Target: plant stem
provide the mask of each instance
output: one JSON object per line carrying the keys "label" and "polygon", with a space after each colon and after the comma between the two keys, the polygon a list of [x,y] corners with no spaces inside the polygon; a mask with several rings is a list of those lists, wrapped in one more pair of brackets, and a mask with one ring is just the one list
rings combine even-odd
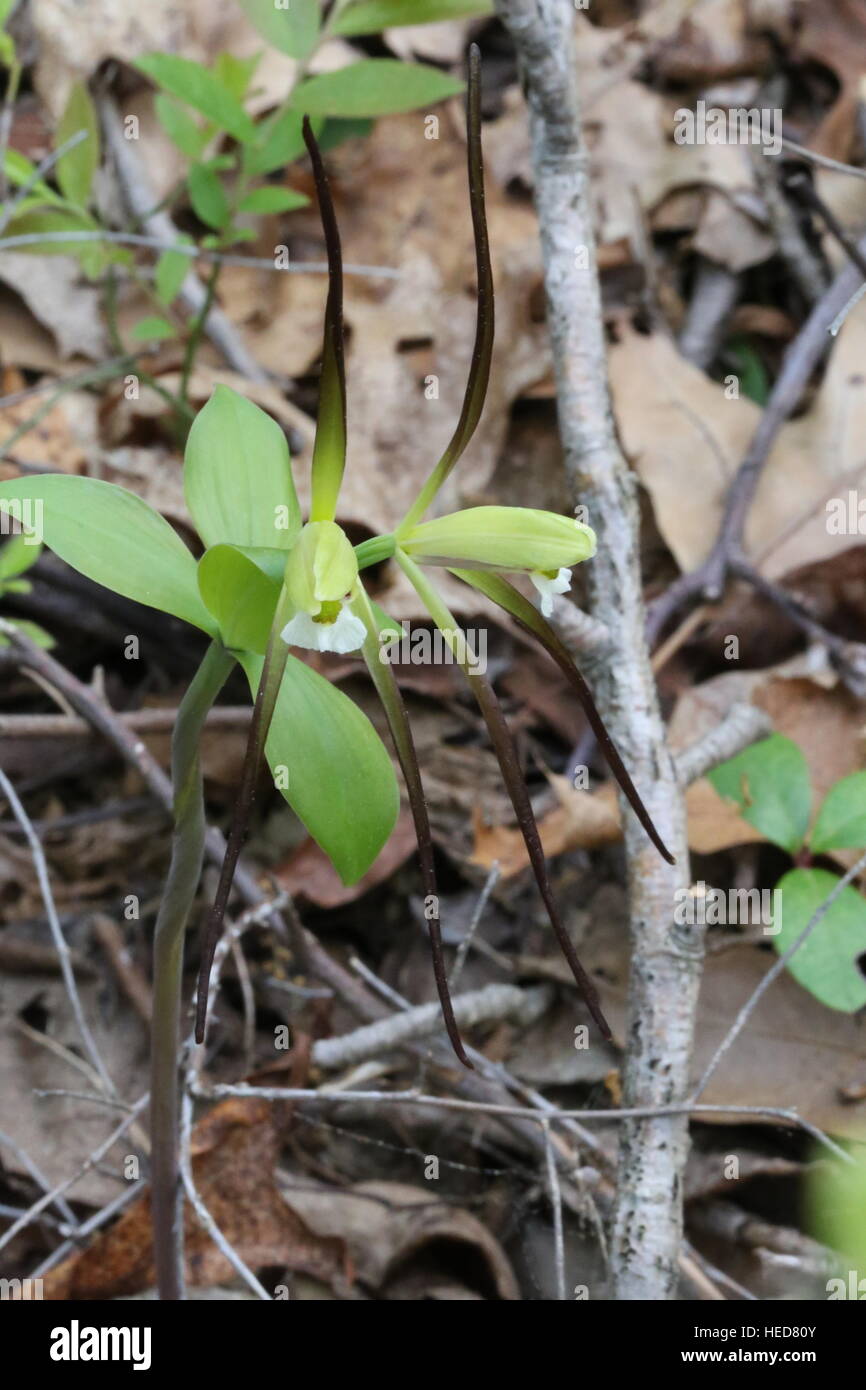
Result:
{"label": "plant stem", "polygon": [[180,705],[172,741],[172,768],[174,829],[171,863],[155,929],[151,1067],[151,1195],[157,1289],[160,1300],[183,1299],[183,1232],[178,1137],[180,1012],[184,932],[198,885],[204,851],[205,827],[199,748],[200,737],[206,716],[234,664],[234,658],[216,643],[211,644]]}
{"label": "plant stem", "polygon": [[217,260],[212,266],[206,283],[204,300],[198,313],[192,321],[184,358],[180,390],[180,403],[187,407],[189,382],[197,353],[215,297],[216,289],[222,266]]}

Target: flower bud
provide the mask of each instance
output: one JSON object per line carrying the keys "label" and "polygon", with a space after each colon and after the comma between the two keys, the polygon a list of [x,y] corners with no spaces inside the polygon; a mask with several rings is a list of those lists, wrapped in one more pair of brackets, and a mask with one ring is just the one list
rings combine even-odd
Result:
{"label": "flower bud", "polygon": [[557,574],[561,570],[591,557],[595,552],[595,535],[591,528],[569,517],[541,510],[515,507],[483,506],[447,515],[418,525],[397,539],[400,549],[421,563]]}

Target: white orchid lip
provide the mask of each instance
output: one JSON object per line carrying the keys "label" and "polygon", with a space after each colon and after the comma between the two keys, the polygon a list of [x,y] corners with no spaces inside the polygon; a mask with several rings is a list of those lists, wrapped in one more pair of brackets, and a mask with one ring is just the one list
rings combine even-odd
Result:
{"label": "white orchid lip", "polygon": [[529,576],[532,583],[541,596],[541,612],[546,617],[552,616],[554,609],[554,597],[570,590],[572,577],[570,568],[562,567],[554,575],[538,571],[532,571]]}
{"label": "white orchid lip", "polygon": [[321,621],[302,611],[295,614],[279,634],[286,644],[314,651],[347,654],[361,649],[366,636],[366,630],[362,621],[350,612],[346,604],[342,603],[339,611],[333,621]]}

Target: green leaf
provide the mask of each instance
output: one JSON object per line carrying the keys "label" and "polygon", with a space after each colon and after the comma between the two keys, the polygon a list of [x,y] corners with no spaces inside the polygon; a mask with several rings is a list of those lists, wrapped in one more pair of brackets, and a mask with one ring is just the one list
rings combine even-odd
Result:
{"label": "green leaf", "polygon": [[338,35],[353,36],[377,33],[387,28],[409,25],[418,25],[478,15],[493,15],[493,0],[358,0],[339,15],[333,27],[333,32]]}
{"label": "green leaf", "polygon": [[191,159],[198,159],[215,130],[212,121],[201,127],[183,106],[160,91],[156,96],[154,104],[157,117],[169,138],[184,155]]}
{"label": "green leaf", "polygon": [[810,839],[810,849],[815,853],[822,853],[830,849],[860,847],[866,845],[866,771],[861,771],[840,779],[829,791],[820,809]]}
{"label": "green leaf", "polygon": [[305,195],[292,189],[270,186],[265,186],[253,190],[242,199],[239,205],[239,212],[258,214],[278,213],[308,205],[310,199]]}
{"label": "green leaf", "polygon": [[826,1282],[828,1300],[853,1298],[862,1301],[866,1287],[861,1281],[866,1279],[866,1154],[858,1153],[856,1162],[826,1163],[826,1150],[822,1147],[818,1152],[824,1161],[811,1163],[807,1170],[807,1200],[810,1213],[809,1233],[846,1259]]}
{"label": "green leaf", "polygon": [[310,56],[317,45],[320,25],[320,12],[318,0],[280,0],[279,5],[273,0],[240,0],[240,4],[255,28],[273,47],[293,58],[304,59]]}
{"label": "green leaf", "polygon": [[373,128],[374,119],[361,117],[351,118],[328,117],[318,119],[323,123],[318,139],[320,149],[324,154],[336,148],[346,140],[354,138],[365,138]]}
{"label": "green leaf", "polygon": [[42,551],[42,545],[33,542],[33,538],[22,533],[12,536],[0,550],[0,584],[24,573],[35,563]]}
{"label": "green leaf", "polygon": [[[866,901],[851,885],[846,885],[832,906],[788,964],[789,972],[822,1003],[836,1010],[852,1013],[866,1005],[866,978],[858,965],[858,958],[866,954]],[[826,870],[797,868],[785,875],[776,887],[775,926],[781,914],[781,931],[771,939],[780,955],[791,946],[840,880]]]}
{"label": "green leaf", "polygon": [[86,207],[90,200],[94,175],[99,163],[100,154],[99,127],[95,109],[85,82],[79,81],[73,85],[57,130],[56,145],[61,145],[82,130],[86,132],[85,138],[61,156],[56,165],[57,180],[64,195],[73,203]]}
{"label": "green leaf", "polygon": [[[368,719],[345,694],[309,667],[289,655],[266,745],[266,757],[278,786],[281,779],[280,768],[288,771],[288,786],[282,793],[347,885],[358,881],[368,870],[393,830],[399,808],[399,791],[390,758]],[[252,693],[257,691],[263,658],[244,654],[239,658],[246,672]]]}
{"label": "green leaf", "polygon": [[197,163],[192,165],[187,176],[187,185],[193,209],[202,222],[218,230],[222,230],[230,220],[231,210],[227,196],[217,175],[213,170],[204,164]]}
{"label": "green leaf", "polygon": [[709,774],[709,780],[721,796],[736,803],[744,819],[759,830],[765,837],[793,854],[802,846],[808,826],[811,808],[811,785],[807,763],[799,747],[784,735],[774,734],[750,747]]}
{"label": "green leaf", "polygon": [[[7,181],[17,187],[32,181],[37,166],[19,151],[9,149],[5,152],[4,169]],[[65,206],[64,200],[43,180],[38,179],[31,184],[32,194],[44,201],[60,207]]]}
{"label": "green leaf", "polygon": [[154,281],[157,297],[162,304],[168,307],[175,299],[191,267],[191,258],[183,252],[169,250],[162,252],[157,261],[154,274]]}
{"label": "green leaf", "polygon": [[175,336],[175,329],[171,322],[160,316],[154,315],[145,317],[137,322],[132,329],[131,337],[137,341],[159,341],[169,339]]}
{"label": "green leaf", "polygon": [[300,111],[313,115],[356,117],[369,117],[404,112],[431,105],[457,94],[464,90],[461,82],[429,66],[407,63],[392,59],[381,58],[361,60],[341,69],[311,77],[298,86],[292,96],[292,104]]}
{"label": "green leaf", "polygon": [[240,546],[269,547],[285,551],[293,545],[300,531],[301,518],[291,470],[288,446],[283,430],[268,414],[229,388],[220,384],[194,421],[187,440],[184,470],[184,485],[187,504],[202,539],[208,547],[224,542]]}
{"label": "green leaf", "polygon": [[251,78],[260,60],[261,54],[256,53],[246,58],[238,58],[227,52],[217,55],[214,66],[215,74],[224,87],[238,102],[242,102],[247,93]]}
{"label": "green leaf", "polygon": [[222,130],[242,142],[253,140],[255,133],[254,124],[239,102],[226,88],[215,74],[197,62],[174,55],[157,53],[135,59],[135,66],[161,88],[200,112]]}
{"label": "green leaf", "polygon": [[[48,632],[39,625],[28,620],[14,619],[14,627],[40,648],[47,650],[55,646],[55,640]],[[7,648],[11,646],[11,639],[0,633],[0,648]]]}
{"label": "green leaf", "polygon": [[198,594],[195,559],[166,520],[139,497],[116,485],[99,480],[70,475],[45,475],[22,478],[0,484],[0,507],[25,521],[60,558],[85,576],[123,596],[177,616],[213,635],[216,627]]}
{"label": "green leaf", "polygon": [[282,581],[271,578],[239,549],[227,544],[220,544],[208,549],[198,563],[198,585],[203,602],[218,624],[223,644],[229,649],[264,654]]}
{"label": "green leaf", "polygon": [[[99,231],[97,224],[86,214],[69,207],[63,208],[25,211],[14,218],[7,229],[8,236],[64,232]],[[120,250],[100,242],[64,241],[56,240],[49,242],[32,244],[17,248],[30,254],[51,255],[72,255],[78,259],[86,274],[95,279],[110,261],[122,259],[113,253]]]}
{"label": "green leaf", "polygon": [[[303,154],[305,149],[302,131],[302,113],[287,105],[261,122],[257,128],[257,141],[255,146],[246,146],[245,151],[246,169],[252,175],[260,175],[272,172],[295,161]],[[314,123],[314,129],[323,124],[321,119]]]}
{"label": "green leaf", "polygon": [[740,337],[731,341],[729,349],[737,364],[740,388],[743,395],[753,400],[760,405],[766,405],[770,389],[767,371],[760,355],[746,338]]}

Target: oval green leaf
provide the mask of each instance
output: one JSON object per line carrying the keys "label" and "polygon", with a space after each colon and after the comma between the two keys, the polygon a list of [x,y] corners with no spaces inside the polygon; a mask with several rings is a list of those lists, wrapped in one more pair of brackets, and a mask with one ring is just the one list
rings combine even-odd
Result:
{"label": "oval green leaf", "polygon": [[300,532],[301,518],[291,470],[288,446],[283,430],[268,414],[230,388],[219,384],[190,429],[185,452],[184,485],[187,504],[199,533],[208,548],[224,541],[239,546],[269,547],[285,550],[291,547]]}
{"label": "oval green leaf", "polygon": [[[866,953],[866,901],[851,885],[846,885],[826,914],[788,963],[789,972],[824,1005],[840,1011],[852,1013],[866,1005],[866,980],[857,960]],[[782,928],[771,940],[780,955],[791,946],[838,883],[838,877],[826,870],[798,868],[784,875],[774,893],[774,926]]]}
{"label": "oval green leaf", "polygon": [[195,559],[166,520],[139,497],[118,486],[99,480],[75,476],[50,475],[22,478],[0,484],[0,509],[9,511],[72,568],[114,592],[180,618],[215,636],[217,626],[199,597]]}
{"label": "oval green leaf", "polygon": [[823,853],[830,849],[847,848],[866,846],[866,771],[861,771],[840,779],[829,791],[820,809],[810,840],[810,848],[815,853]]}
{"label": "oval green leaf", "polygon": [[198,585],[203,602],[218,624],[223,645],[232,650],[264,654],[281,585],[266,574],[262,568],[235,547],[219,543],[205,552],[198,563]]}
{"label": "oval green leaf", "polygon": [[804,755],[794,742],[781,734],[774,734],[748,748],[709,773],[709,780],[721,796],[737,804],[744,819],[759,830],[765,837],[793,854],[802,846],[809,822],[812,796],[809,771]]}
{"label": "oval green leaf", "polygon": [[378,59],[363,59],[338,70],[317,75],[301,83],[292,96],[292,103],[297,110],[313,115],[360,117],[371,117],[409,111],[428,106],[460,93],[463,89],[463,83],[431,67],[382,58]]}
{"label": "oval green leaf", "polygon": [[[399,808],[399,790],[390,757],[366,715],[338,688],[293,656],[289,655],[266,745],[266,755],[275,783],[346,884],[355,883],[367,872],[393,830]],[[240,657],[254,695],[261,675],[262,657],[247,654]],[[288,787],[279,786],[288,777]]]}

